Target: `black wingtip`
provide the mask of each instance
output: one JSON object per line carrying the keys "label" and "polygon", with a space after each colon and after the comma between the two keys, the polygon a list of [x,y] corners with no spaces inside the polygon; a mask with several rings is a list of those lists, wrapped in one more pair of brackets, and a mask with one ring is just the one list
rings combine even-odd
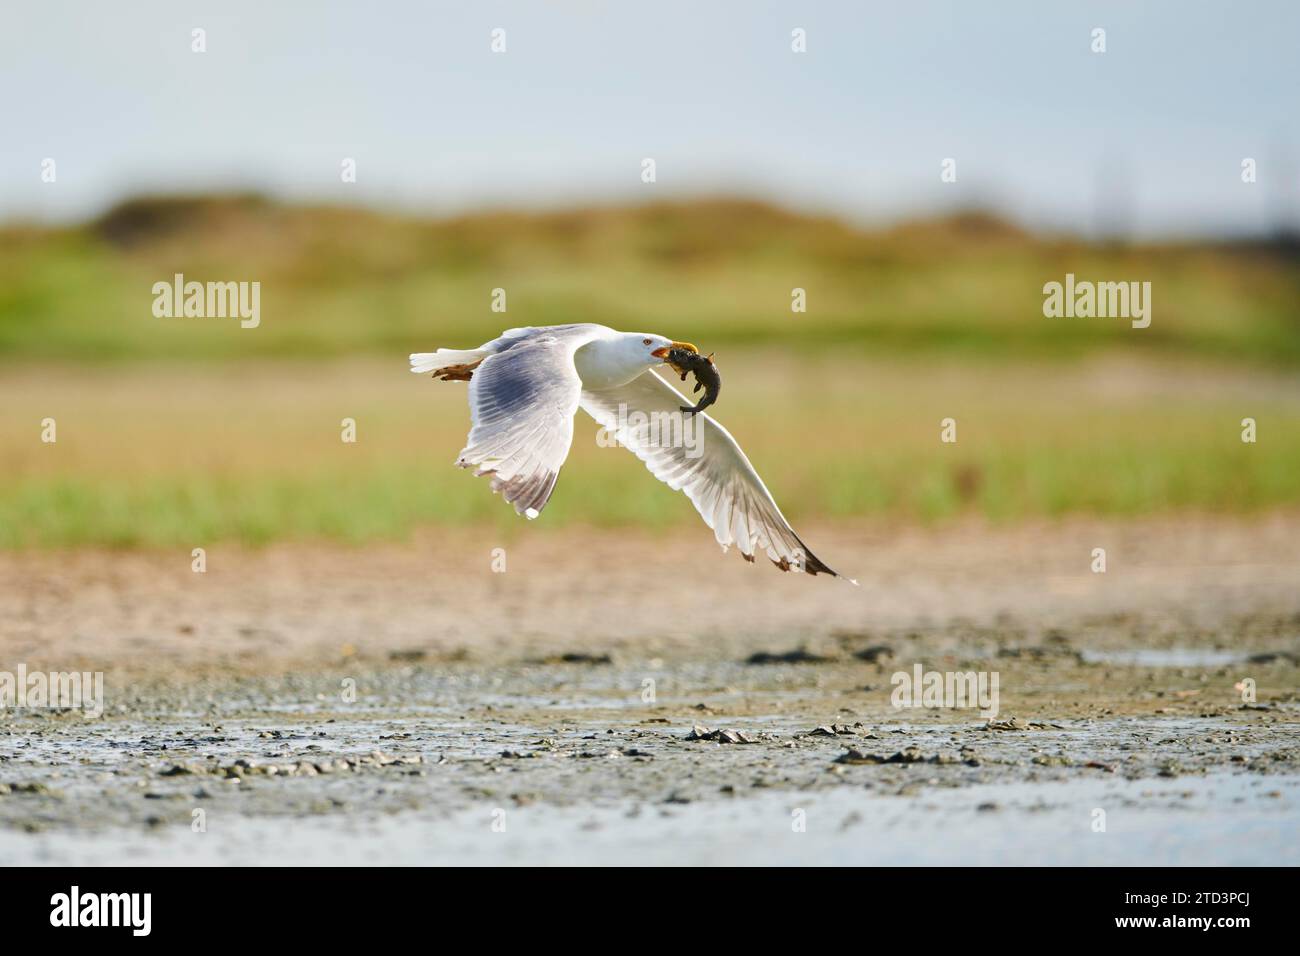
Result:
{"label": "black wingtip", "polygon": [[[803,557],[802,566],[798,569],[805,573],[814,576],[818,574],[827,574],[835,578],[840,578],[848,581],[856,586],[858,582],[853,579],[844,577],[822,561],[805,546],[802,541],[798,542]],[[783,557],[781,560],[772,562],[783,571],[795,570],[795,566]]]}

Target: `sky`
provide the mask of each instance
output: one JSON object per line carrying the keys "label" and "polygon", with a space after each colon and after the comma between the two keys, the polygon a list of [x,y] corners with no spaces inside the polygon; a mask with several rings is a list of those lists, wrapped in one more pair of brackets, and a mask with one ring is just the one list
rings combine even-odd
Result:
{"label": "sky", "polygon": [[[0,7],[0,219],[76,221],[138,193],[256,190],[292,200],[361,204],[438,216],[486,207],[552,207],[732,194],[873,224],[978,206],[992,208],[1036,229],[1147,237],[1253,235],[1300,223],[1300,3],[1212,0],[1093,2],[755,2],[751,0],[624,2],[272,2],[268,0],[93,2],[43,0]],[[1257,182],[1242,183],[1242,161],[1255,159]],[[341,181],[343,159],[356,161],[356,182]],[[795,29],[806,31],[806,53],[791,50]],[[645,158],[655,160],[655,183],[641,181]],[[942,182],[943,160],[955,160],[956,181]],[[194,29],[205,30],[206,52],[192,51]],[[492,30],[504,30],[505,52],[492,52]],[[1093,52],[1095,28],[1105,29],[1105,53]],[[54,159],[54,182],[41,179],[46,159]]]}

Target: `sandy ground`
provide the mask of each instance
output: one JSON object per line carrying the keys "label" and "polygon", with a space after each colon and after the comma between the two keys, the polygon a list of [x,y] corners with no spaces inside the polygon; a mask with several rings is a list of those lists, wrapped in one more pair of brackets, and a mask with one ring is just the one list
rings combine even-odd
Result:
{"label": "sandy ground", "polygon": [[[1300,841],[1300,515],[1247,521],[1209,518],[895,531],[877,527],[809,528],[809,544],[862,585],[782,574],[719,554],[705,536],[578,532],[523,534],[499,544],[465,531],[408,545],[356,550],[298,545],[256,552],[211,548],[205,574],[192,573],[189,554],[45,553],[0,556],[0,669],[103,670],[105,715],[34,708],[0,710],[0,858],[18,862],[622,863],[797,862],[1295,863]],[[973,707],[896,709],[891,677],[914,668],[998,674],[998,714],[993,725]],[[1089,570],[1096,547],[1106,548],[1106,574]],[[505,547],[506,571],[493,572],[493,547]]]}
{"label": "sandy ground", "polygon": [[[988,639],[1040,638],[1059,622],[1097,621],[1089,640],[1111,644],[1206,643],[1195,627],[1218,628],[1243,616],[1288,615],[1300,610],[1300,514],[1243,521],[1211,518],[1126,522],[1081,522],[1003,529],[974,525],[930,531],[824,527],[805,530],[805,538],[826,561],[861,582],[859,587],[824,577],[801,577],[720,553],[706,529],[677,529],[659,536],[627,531],[525,532],[503,542],[473,531],[451,531],[410,546],[349,549],[300,545],[255,551],[209,547],[204,574],[193,573],[190,553],[95,552],[0,554],[0,651],[6,659],[59,669],[89,667],[185,678],[207,668],[264,675],[279,669],[318,669],[349,660],[380,662],[407,652],[490,663],[555,652],[675,654],[704,659],[733,659],[753,650],[826,640],[837,631],[883,632],[966,624],[986,630]],[[1212,638],[1223,646],[1236,646],[1251,635],[1227,631]],[[1091,572],[1093,548],[1106,548],[1106,574]],[[505,572],[492,571],[496,548],[504,550]],[[1140,628],[1115,622],[1136,615],[1149,619]]]}

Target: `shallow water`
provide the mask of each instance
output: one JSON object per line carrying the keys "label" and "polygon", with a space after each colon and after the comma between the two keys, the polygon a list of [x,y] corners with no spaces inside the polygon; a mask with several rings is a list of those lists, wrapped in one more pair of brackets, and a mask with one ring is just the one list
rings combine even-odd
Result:
{"label": "shallow water", "polygon": [[1109,649],[1104,651],[1082,650],[1081,655],[1083,662],[1144,667],[1218,667],[1245,661],[1247,656],[1239,651],[1223,650],[1208,648],[1180,647],[1176,648],[1149,648]]}
{"label": "shallow water", "polygon": [[[588,808],[540,806],[462,811],[445,816],[415,811],[361,822],[344,818],[209,820],[207,832],[195,833],[183,824],[147,834],[116,830],[91,834],[57,833],[29,835],[0,831],[0,857],[13,864],[243,864],[368,865],[464,864],[473,865],[573,864],[654,865],[766,864],[961,865],[997,864],[1098,865],[1297,865],[1300,859],[1300,775],[1263,779],[1245,774],[1218,774],[1202,778],[1164,782],[1111,779],[1065,783],[986,785],[936,791],[915,797],[877,796],[862,788],[772,793],[741,799],[722,798],[665,807],[631,803]],[[1097,830],[1098,810],[1104,811],[1104,831]],[[800,810],[804,828],[795,829]]]}

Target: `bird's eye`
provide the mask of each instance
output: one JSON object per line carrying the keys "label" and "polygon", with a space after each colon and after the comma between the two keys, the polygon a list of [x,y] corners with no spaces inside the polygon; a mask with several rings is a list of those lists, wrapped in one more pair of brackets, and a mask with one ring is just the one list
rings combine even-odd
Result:
{"label": "bird's eye", "polygon": [[644,340],[643,338],[643,344],[647,346],[651,345],[653,341],[649,338],[645,338]]}

